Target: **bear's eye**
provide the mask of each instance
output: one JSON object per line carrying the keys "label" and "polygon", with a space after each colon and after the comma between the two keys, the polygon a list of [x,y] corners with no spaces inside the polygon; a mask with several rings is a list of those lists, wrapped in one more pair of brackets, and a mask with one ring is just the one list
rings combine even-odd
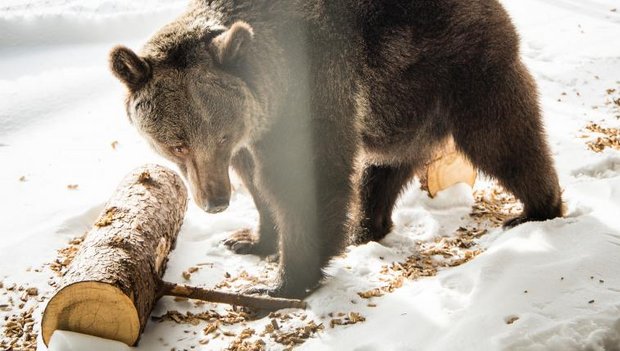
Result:
{"label": "bear's eye", "polygon": [[221,144],[225,144],[228,140],[228,136],[226,135],[224,136],[222,136],[219,141],[220,146]]}
{"label": "bear's eye", "polygon": [[189,153],[189,149],[186,145],[180,144],[178,145],[172,146],[171,149],[173,153],[179,156],[184,156],[188,154]]}

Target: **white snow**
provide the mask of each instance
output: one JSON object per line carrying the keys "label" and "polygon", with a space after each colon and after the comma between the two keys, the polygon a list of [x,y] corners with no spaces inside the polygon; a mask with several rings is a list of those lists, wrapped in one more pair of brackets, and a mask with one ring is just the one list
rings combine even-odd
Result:
{"label": "white snow", "polygon": [[[475,242],[485,251],[464,265],[440,270],[436,276],[404,281],[401,288],[366,301],[356,293],[385,285],[382,267],[416,254],[416,244],[452,237],[457,229],[472,222],[468,215],[475,200],[469,187],[459,184],[430,199],[413,183],[403,196],[394,214],[395,230],[381,242],[351,247],[326,270],[333,276],[309,298],[308,318],[324,324],[325,328],[298,348],[310,350],[620,350],[620,150],[607,149],[597,154],[587,148],[584,128],[590,120],[606,127],[620,127],[620,108],[609,101],[620,93],[607,94],[606,89],[620,89],[620,4],[615,0],[503,0],[522,37],[522,55],[539,83],[545,122],[562,184],[568,216],[543,223],[529,223],[507,231],[495,227]],[[6,288],[12,284],[38,288],[41,296],[52,291],[47,282],[53,274],[43,265],[56,259],[56,251],[89,229],[120,179],[133,168],[149,161],[174,167],[153,153],[128,123],[123,106],[124,90],[107,69],[107,51],[118,43],[137,49],[151,33],[183,10],[186,1],[142,0],[94,0],[86,2],[75,0],[4,0],[0,5],[0,253],[0,279]],[[256,226],[257,214],[249,194],[237,182],[230,209],[219,215],[208,215],[191,204],[175,250],[171,255],[165,279],[182,282],[181,272],[201,263],[189,282],[210,287],[223,281],[226,272],[235,277],[245,271],[261,279],[274,275],[273,265],[256,257],[236,255],[226,250],[220,242],[237,229]],[[204,323],[197,326],[150,321],[136,350],[224,349],[233,339],[221,336],[202,346]],[[208,308],[223,311],[228,307],[209,304],[200,307],[166,298],[155,307],[154,316],[173,310],[198,312]],[[330,313],[357,312],[367,319],[363,323],[329,328]],[[248,322],[247,327],[262,331],[269,317]],[[268,350],[285,348],[264,336]],[[19,309],[0,311],[0,322]],[[246,326],[234,325],[226,328],[237,333]],[[39,303],[34,315],[38,322],[43,305]],[[235,287],[250,283],[241,279],[230,284]],[[477,187],[483,189],[490,183],[482,178]],[[9,295],[0,295],[0,305],[6,304]],[[290,325],[304,323],[294,317]],[[24,307],[35,306],[32,299]],[[39,337],[40,350],[46,349]],[[66,186],[79,185],[72,191]]]}
{"label": "white snow", "polygon": [[57,330],[52,335],[48,347],[48,351],[82,351],[87,349],[90,351],[131,351],[131,348],[124,343],[119,341],[111,340],[84,334],[69,331]]}

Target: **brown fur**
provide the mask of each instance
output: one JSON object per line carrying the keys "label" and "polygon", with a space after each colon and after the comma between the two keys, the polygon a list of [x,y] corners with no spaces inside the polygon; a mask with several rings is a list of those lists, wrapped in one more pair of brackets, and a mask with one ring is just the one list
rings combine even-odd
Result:
{"label": "brown fur", "polygon": [[518,56],[518,37],[505,11],[496,0],[374,1],[263,0],[245,1],[195,1],[184,15],[164,28],[147,43],[138,57],[118,48],[111,53],[111,68],[130,90],[126,106],[131,120],[158,151],[176,162],[189,179],[196,202],[211,213],[223,210],[228,203],[230,189],[227,171],[229,163],[238,172],[252,194],[260,214],[260,231],[257,239],[246,234],[233,237],[226,243],[237,252],[266,255],[279,252],[280,275],[270,294],[294,297],[305,296],[323,277],[322,268],[343,249],[349,224],[353,224],[354,242],[382,239],[391,230],[391,211],[402,188],[433,151],[449,134],[473,163],[513,192],[525,204],[524,214],[507,224],[512,226],[528,220],[543,220],[561,216],[560,187],[545,140],[535,83]]}

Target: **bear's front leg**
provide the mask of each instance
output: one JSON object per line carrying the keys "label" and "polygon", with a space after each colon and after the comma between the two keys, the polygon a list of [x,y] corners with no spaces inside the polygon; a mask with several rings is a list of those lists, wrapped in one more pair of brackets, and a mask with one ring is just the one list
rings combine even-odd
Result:
{"label": "bear's front leg", "polygon": [[232,234],[223,244],[236,253],[241,254],[252,254],[264,257],[277,254],[278,238],[276,230],[276,226],[273,220],[270,208],[257,188],[255,184],[255,164],[252,154],[246,149],[241,149],[233,158],[231,164],[252,196],[256,207],[259,213],[259,228],[256,234],[250,229],[242,229]]}
{"label": "bear's front leg", "polygon": [[[349,131],[336,121],[323,120],[295,133],[284,133],[280,135],[295,135],[294,140],[277,140],[278,148],[269,148],[268,154],[262,162],[260,179],[265,193],[269,194],[269,199],[280,234],[279,257],[279,270],[275,285],[267,289],[254,289],[254,292],[265,292],[271,295],[293,298],[302,298],[309,294],[319,283],[324,276],[323,269],[332,257],[340,253],[346,241],[348,212],[352,194],[352,176],[355,147]],[[280,142],[287,142],[284,148]]]}

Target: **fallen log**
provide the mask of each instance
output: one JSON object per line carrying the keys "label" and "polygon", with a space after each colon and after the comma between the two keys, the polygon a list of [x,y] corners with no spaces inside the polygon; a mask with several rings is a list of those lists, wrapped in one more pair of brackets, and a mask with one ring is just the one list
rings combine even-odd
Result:
{"label": "fallen log", "polygon": [[54,330],[66,330],[121,341],[129,345],[136,344],[154,305],[160,297],[165,295],[178,296],[266,309],[295,308],[305,308],[305,303],[301,301],[227,293],[165,282],[162,279],[170,250],[174,248],[187,206],[187,192],[182,180],[177,174],[161,166],[147,165],[135,170],[123,180],[88,234],[65,274],[60,288],[49,301],[43,314],[41,326],[43,341],[47,345]]}

